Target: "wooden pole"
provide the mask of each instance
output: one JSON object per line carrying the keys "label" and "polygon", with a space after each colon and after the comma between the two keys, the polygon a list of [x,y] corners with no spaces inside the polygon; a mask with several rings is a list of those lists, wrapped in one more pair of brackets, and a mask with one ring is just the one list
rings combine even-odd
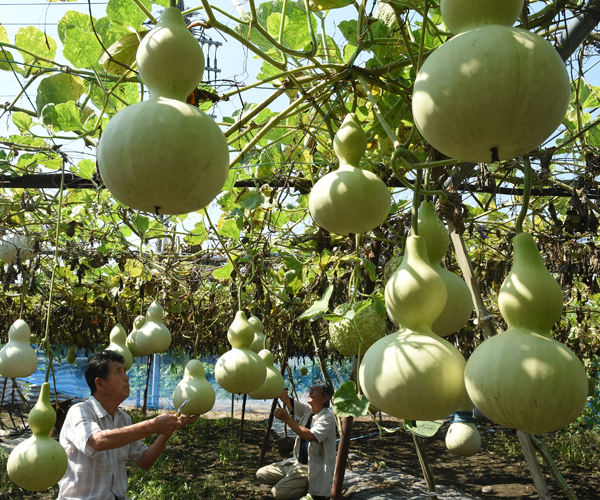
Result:
{"label": "wooden pole", "polygon": [[247,394],[244,394],[243,397],[242,407],[240,424],[239,437],[239,441],[241,441],[243,432],[244,420],[246,403],[247,399]]}
{"label": "wooden pole", "polygon": [[148,355],[148,356],[146,381],[144,393],[142,411],[142,415],[146,416],[147,400],[149,385],[149,381],[152,364],[153,354]]}
{"label": "wooden pole", "polygon": [[418,457],[428,489],[431,500],[437,500],[436,489],[436,484],[435,477],[430,469],[424,447],[420,439],[417,435],[413,434],[413,440],[415,444]]}
{"label": "wooden pole", "polygon": [[331,493],[331,500],[342,500],[343,484],[345,472],[345,468],[348,457],[351,433],[353,425],[353,417],[343,417],[342,421],[338,451],[336,461],[335,473]]}
{"label": "wooden pole", "polygon": [[534,484],[538,492],[539,498],[542,500],[550,500],[551,498],[550,493],[540,466],[529,434],[521,431],[517,430],[517,436],[523,450],[525,458],[533,478]]}

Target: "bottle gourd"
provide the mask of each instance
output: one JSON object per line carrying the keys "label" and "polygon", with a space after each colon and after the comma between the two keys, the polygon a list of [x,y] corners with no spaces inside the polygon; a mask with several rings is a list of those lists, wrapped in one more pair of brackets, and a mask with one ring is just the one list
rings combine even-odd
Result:
{"label": "bottle gourd", "polygon": [[199,360],[193,359],[186,364],[183,377],[176,387],[173,394],[173,402],[175,408],[179,408],[184,401],[189,397],[191,398],[182,410],[182,414],[193,415],[197,415],[206,413],[212,409],[214,405],[216,396],[214,389],[210,383],[206,380],[204,366]]}
{"label": "bottle gourd", "polygon": [[550,329],[562,314],[563,300],[562,289],[546,268],[531,233],[519,233],[513,239],[514,263],[498,294],[499,309],[509,327],[506,331],[488,339],[475,349],[466,366],[465,378],[468,394],[475,405],[485,416],[503,426],[535,434],[542,434],[560,429],[574,420],[579,416],[587,400],[588,383],[585,370],[581,362],[570,349],[550,336]]}
{"label": "bottle gourd", "polygon": [[126,346],[130,351],[133,357],[139,357],[144,355],[139,349],[137,345],[136,339],[137,335],[146,322],[146,317],[139,314],[135,319],[133,323],[133,328],[127,337]]}
{"label": "bottle gourd", "polygon": [[144,325],[138,332],[135,337],[136,344],[141,355],[147,355],[164,352],[168,349],[171,343],[172,337],[170,332],[162,321],[163,317],[163,309],[156,300],[148,308],[146,314],[146,320]]}
{"label": "bottle gourd", "polygon": [[0,375],[11,378],[16,377],[22,378],[31,376],[37,370],[38,362],[38,358],[34,349],[30,346],[29,341],[31,333],[28,325],[23,319],[17,319],[11,326],[8,333],[8,342],[0,351]]}
{"label": "bottle gourd", "polygon": [[111,331],[109,336],[110,340],[110,343],[106,349],[113,351],[123,356],[125,370],[129,370],[133,363],[133,355],[126,345],[127,337],[124,329],[121,323],[118,323]]}
{"label": "bottle gourd", "polygon": [[274,366],[273,354],[268,349],[263,349],[258,354],[264,362],[266,367],[266,376],[265,380],[259,389],[253,391],[248,394],[252,399],[273,399],[280,396],[284,389],[284,380],[282,375]]}
{"label": "bottle gourd", "polygon": [[98,165],[103,182],[118,201],[132,208],[157,214],[182,214],[196,211],[206,206],[222,189],[229,171],[229,156],[227,142],[219,126],[203,111],[186,103],[186,98],[200,83],[204,69],[204,56],[198,42],[188,30],[181,12],[175,7],[165,9],[156,27],[145,36],[137,51],[137,64],[141,78],[150,91],[150,98],[121,110],[110,120],[101,137],[98,150]]}
{"label": "bottle gourd", "polygon": [[443,20],[453,34],[457,35],[463,32],[479,27],[489,25],[494,25],[513,26],[517,20],[523,9],[524,0],[440,0],[440,9]]}
{"label": "bottle gourd", "polygon": [[10,454],[7,463],[7,471],[10,479],[22,488],[31,491],[42,491],[57,483],[65,474],[68,462],[67,455],[63,447],[54,439],[50,435],[56,421],[56,414],[50,402],[50,386],[49,382],[44,382],[41,387],[39,398],[29,415],[28,420],[33,436],[16,446]]}

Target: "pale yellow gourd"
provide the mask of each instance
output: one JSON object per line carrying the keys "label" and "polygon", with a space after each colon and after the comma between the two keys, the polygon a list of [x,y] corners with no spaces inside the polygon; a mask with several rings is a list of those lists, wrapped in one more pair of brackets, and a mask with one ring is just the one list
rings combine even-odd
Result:
{"label": "pale yellow gourd", "polygon": [[140,315],[135,318],[133,325],[133,328],[127,337],[126,344],[127,347],[130,351],[133,357],[138,357],[143,356],[142,352],[139,349],[136,342],[136,337],[138,333],[144,325],[146,321],[146,317]]}
{"label": "pale yellow gourd", "polygon": [[249,324],[244,311],[237,311],[235,318],[228,330],[227,337],[233,348],[219,358],[215,366],[215,376],[218,383],[226,391],[237,394],[247,394],[260,388],[266,378],[267,372],[265,363],[259,355],[250,349],[254,336],[254,328]]}
{"label": "pale yellow gourd", "polygon": [[182,414],[192,415],[205,414],[213,408],[215,401],[215,391],[211,384],[206,380],[204,368],[203,364],[198,360],[192,359],[186,365],[183,378],[176,387],[173,394],[173,402],[175,408],[179,408],[184,401],[189,397],[191,398],[182,410]]}
{"label": "pale yellow gourd", "polygon": [[0,241],[0,260],[6,263],[14,264],[18,261],[24,262],[30,259],[33,255],[33,250],[29,240],[25,235],[10,234],[3,237]]}
{"label": "pale yellow gourd", "polygon": [[253,391],[248,394],[252,399],[273,399],[280,396],[284,389],[284,380],[282,375],[274,366],[274,361],[272,353],[268,349],[263,349],[258,353],[264,362],[266,367],[266,376],[265,380],[259,389]]}
{"label": "pale yellow gourd", "polygon": [[50,435],[56,421],[56,414],[50,403],[50,386],[49,382],[44,382],[41,387],[39,398],[29,415],[28,423],[34,435],[16,446],[11,452],[7,462],[7,471],[10,479],[22,488],[31,491],[42,491],[57,483],[64,475],[67,469],[68,461],[67,455],[63,447],[56,441]]}
{"label": "pale yellow gourd", "polygon": [[163,317],[163,309],[156,300],[148,308],[146,314],[146,321],[143,327],[137,333],[135,339],[138,349],[144,356],[163,352],[167,350],[171,343],[172,337],[170,332],[162,321]]}
{"label": "pale yellow gourd", "polygon": [[126,343],[127,337],[124,329],[121,323],[118,323],[111,331],[109,337],[110,343],[106,349],[116,352],[124,357],[124,366],[127,371],[133,365],[133,357],[131,351],[127,348]]}
{"label": "pale yellow gourd", "polygon": [[333,233],[342,234],[360,234],[371,230],[383,223],[389,214],[391,203],[391,196],[389,190],[383,181],[374,174],[359,167],[360,160],[366,150],[367,138],[355,114],[349,113],[334,138],[334,150],[340,161],[338,170],[328,173],[313,186],[309,198],[309,208],[311,216],[318,225]]}
{"label": "pale yellow gourd", "polygon": [[473,415],[473,405],[467,395],[464,401],[455,414],[452,419],[446,435],[445,442],[447,449],[452,453],[459,456],[472,456],[478,452],[481,448],[481,436],[474,422]]}
{"label": "pale yellow gourd", "polygon": [[8,333],[8,342],[0,351],[0,374],[5,377],[17,377],[19,378],[31,376],[37,370],[38,362],[38,358],[34,349],[30,346],[29,341],[31,333],[28,325],[23,319],[17,319],[11,326]]}
{"label": "pale yellow gourd", "polygon": [[270,343],[269,339],[265,335],[263,329],[262,323],[259,318],[255,316],[251,316],[248,320],[248,322],[254,329],[254,338],[252,343],[249,348],[254,352],[258,354],[261,350],[266,349],[270,349]]}
{"label": "pale yellow gourd", "polygon": [[440,0],[440,9],[443,20],[453,34],[457,35],[461,33],[478,27],[495,24],[497,25],[512,26],[517,20],[523,9],[523,0]]}

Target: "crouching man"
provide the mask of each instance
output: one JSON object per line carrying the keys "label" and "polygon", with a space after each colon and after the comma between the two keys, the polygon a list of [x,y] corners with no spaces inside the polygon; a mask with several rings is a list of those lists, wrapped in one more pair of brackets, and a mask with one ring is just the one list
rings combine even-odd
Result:
{"label": "crouching man", "polygon": [[285,408],[277,408],[274,416],[289,426],[297,435],[292,458],[263,467],[257,471],[256,475],[259,482],[273,486],[272,493],[275,498],[281,500],[297,500],[309,493],[314,500],[330,499],[336,460],[336,429],[335,418],[329,408],[333,390],[327,383],[319,380],[311,388],[307,397],[307,404],[291,399],[285,390],[280,396],[281,401],[299,418],[299,424],[294,420]]}

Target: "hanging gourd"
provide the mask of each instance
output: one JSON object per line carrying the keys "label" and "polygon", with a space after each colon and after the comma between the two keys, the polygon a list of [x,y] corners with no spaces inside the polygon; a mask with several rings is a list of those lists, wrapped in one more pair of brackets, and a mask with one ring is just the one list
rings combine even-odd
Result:
{"label": "hanging gourd", "polygon": [[453,34],[457,35],[463,32],[479,27],[487,25],[496,25],[513,26],[517,20],[523,9],[523,0],[440,0],[440,9],[443,20]]}
{"label": "hanging gourd", "polygon": [[38,362],[38,358],[34,349],[30,346],[29,341],[31,333],[28,325],[23,319],[17,319],[11,326],[8,333],[8,342],[0,351],[0,374],[5,377],[17,377],[19,378],[31,376],[37,370]]}
{"label": "hanging gourd", "polygon": [[232,348],[219,358],[215,366],[215,376],[218,383],[223,389],[234,394],[247,394],[260,388],[266,377],[266,366],[262,358],[250,349],[254,337],[255,329],[248,323],[245,313],[239,309],[226,335]]}
{"label": "hanging gourd", "polygon": [[33,255],[33,251],[27,237],[22,235],[13,235],[5,235],[0,241],[0,260],[3,262],[13,264],[18,261],[23,262],[29,260]]}
{"label": "hanging gourd", "polygon": [[[373,343],[385,336],[387,329],[386,319],[376,309],[372,303],[360,310],[353,318],[362,340],[361,355],[363,355]],[[347,319],[343,319],[338,321],[329,321],[328,327],[330,339],[337,351],[344,355],[348,355],[353,356],[358,355],[359,347],[359,339],[351,321]],[[343,316],[352,306],[348,303],[339,305],[335,308],[334,313]]]}
{"label": "hanging gourd", "polygon": [[66,359],[68,363],[72,365],[75,364],[77,358],[76,351],[74,347],[70,347],[68,350]]}
{"label": "hanging gourd", "polygon": [[398,322],[400,331],[384,337],[372,345],[366,353],[359,367],[359,381],[366,397],[373,406],[393,416],[407,420],[433,420],[447,417],[458,408],[466,395],[464,384],[464,358],[454,346],[431,331],[431,325],[444,308],[447,297],[444,282],[432,268],[428,259],[424,237],[413,235],[407,238],[404,259],[386,285],[385,298],[388,314]]}
{"label": "hanging gourd", "polygon": [[309,198],[309,208],[311,216],[318,225],[333,233],[342,234],[360,234],[371,230],[383,223],[389,214],[391,203],[391,195],[385,183],[374,174],[359,167],[360,161],[367,147],[367,138],[355,114],[349,113],[334,137],[334,150],[339,159],[340,166],[336,171],[328,173],[317,182],[312,189]]}
{"label": "hanging gourd", "polygon": [[172,339],[171,334],[163,322],[163,309],[156,300],[148,308],[146,314],[146,319],[145,323],[135,336],[135,340],[139,351],[143,356],[163,352],[169,348]]}
{"label": "hanging gourd", "polygon": [[198,42],[188,30],[181,12],[175,7],[165,9],[156,27],[145,36],[137,50],[137,63],[141,79],[150,89],[150,98],[121,110],[108,123],[99,142],[98,163],[102,180],[114,197],[122,203],[132,208],[158,214],[184,214],[204,208],[221,190],[229,172],[229,156],[227,142],[221,130],[211,117],[199,109],[186,103],[186,97],[200,84],[205,66],[202,50]]}
{"label": "hanging gourd", "polygon": [[452,453],[459,456],[472,456],[480,450],[481,446],[481,436],[474,422],[473,411],[473,405],[467,395],[464,402],[452,416],[445,440],[446,447]]}
{"label": "hanging gourd", "polygon": [[456,274],[441,267],[441,260],[449,247],[449,238],[448,231],[437,215],[431,202],[425,201],[420,204],[418,215],[419,219],[419,234],[425,238],[428,257],[432,267],[443,280],[447,291],[447,300],[444,309],[434,322],[431,330],[438,335],[444,337],[456,332],[466,325],[472,314],[473,308],[473,303],[470,291],[465,281]]}
{"label": "hanging gourd", "polygon": [[266,349],[270,349],[270,342],[268,338],[266,338],[263,329],[262,323],[259,318],[255,316],[251,316],[248,320],[248,323],[253,327],[254,331],[254,336],[252,344],[250,345],[250,349],[254,352],[258,354],[261,350]]}
{"label": "hanging gourd", "polygon": [[252,399],[273,399],[280,396],[284,389],[284,380],[282,375],[274,366],[274,361],[272,353],[268,349],[263,349],[258,353],[264,362],[266,367],[266,376],[265,380],[259,389],[253,391],[248,394]]}
{"label": "hanging gourd", "polygon": [[203,364],[198,360],[192,359],[186,365],[183,378],[176,387],[173,394],[173,402],[175,408],[179,408],[189,396],[190,399],[183,409],[181,413],[191,415],[197,415],[206,413],[213,408],[215,401],[215,392],[213,387],[206,379]]}
{"label": "hanging gourd", "polygon": [[67,455],[63,447],[50,436],[56,421],[56,414],[50,402],[50,386],[49,382],[44,382],[41,387],[39,398],[29,415],[28,424],[34,435],[16,446],[11,452],[7,462],[7,471],[10,479],[22,488],[31,491],[42,491],[57,483],[64,475],[67,469],[68,461]]}
{"label": "hanging gourd", "polygon": [[554,47],[542,37],[522,29],[498,25],[489,25],[467,31],[446,41],[428,57],[419,71],[414,85],[412,107],[414,121],[422,135],[431,145],[445,155],[467,162],[485,163],[510,159],[524,155],[541,145],[563,121],[570,99],[570,80],[564,64]]}
{"label": "hanging gourd", "polygon": [[133,357],[137,357],[144,356],[137,346],[136,337],[137,335],[146,322],[146,317],[140,315],[135,318],[133,324],[133,328],[127,337],[126,346],[130,351]]}
{"label": "hanging gourd", "polygon": [[126,371],[133,365],[133,357],[131,351],[127,348],[126,343],[127,337],[124,329],[121,323],[118,323],[111,331],[109,337],[110,343],[106,349],[116,352],[124,357],[124,365]]}

